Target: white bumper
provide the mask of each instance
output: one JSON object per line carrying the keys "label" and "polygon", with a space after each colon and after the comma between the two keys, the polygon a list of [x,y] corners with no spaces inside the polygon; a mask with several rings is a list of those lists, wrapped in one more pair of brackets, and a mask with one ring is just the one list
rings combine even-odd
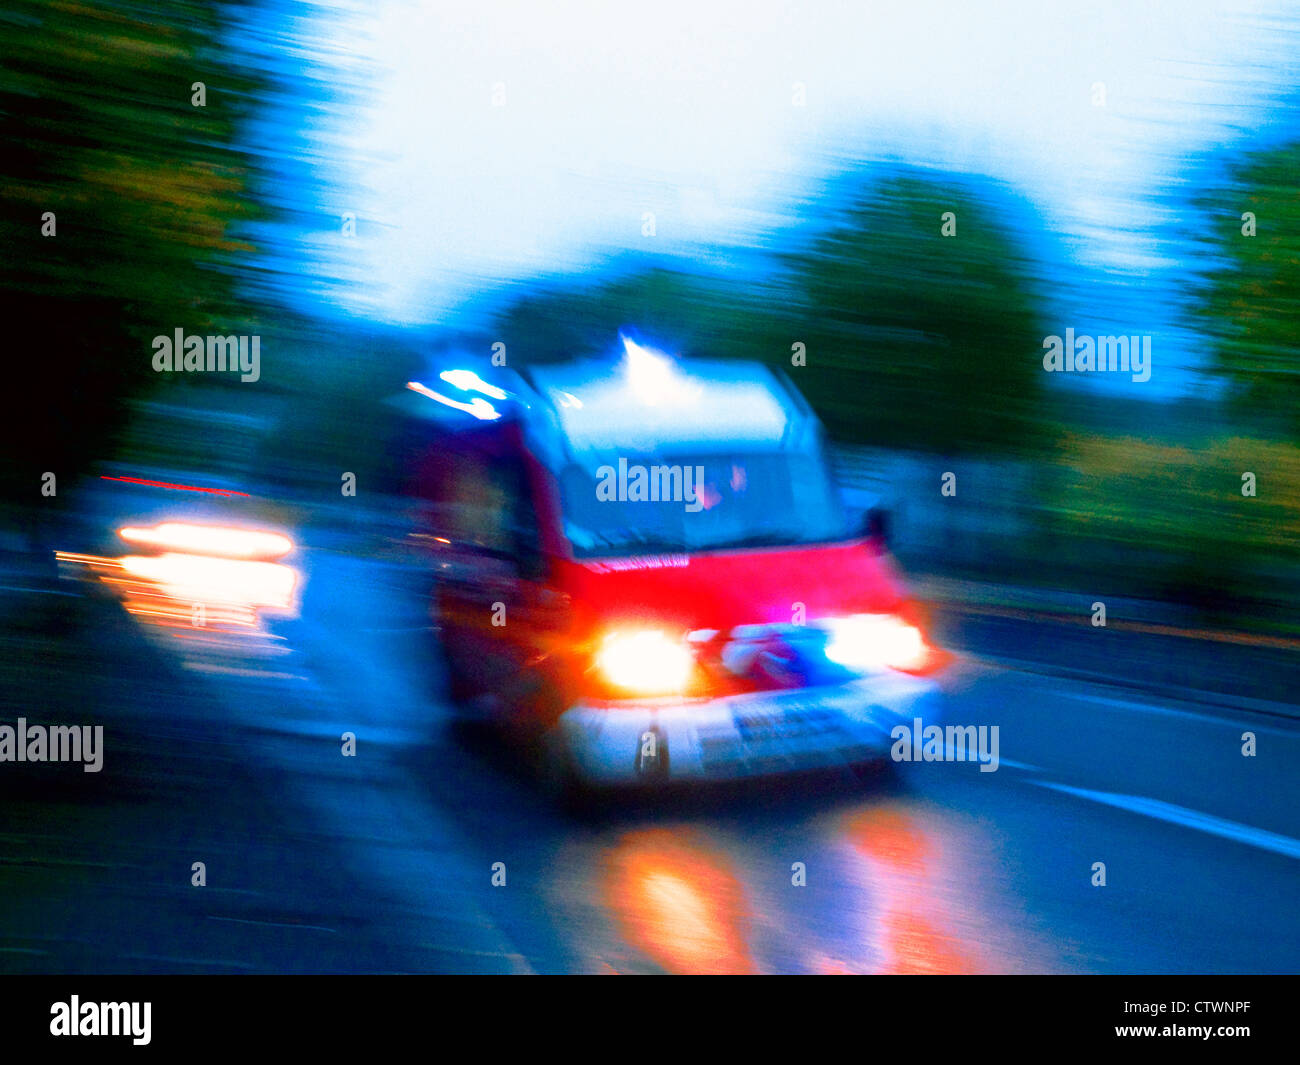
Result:
{"label": "white bumper", "polygon": [[613,706],[575,705],[560,716],[559,733],[575,773],[590,784],[627,785],[668,780],[725,780],[868,761],[889,755],[892,728],[920,716],[927,723],[940,721],[940,691],[934,681],[891,672],[869,676],[841,685],[763,692],[696,701],[639,701]]}

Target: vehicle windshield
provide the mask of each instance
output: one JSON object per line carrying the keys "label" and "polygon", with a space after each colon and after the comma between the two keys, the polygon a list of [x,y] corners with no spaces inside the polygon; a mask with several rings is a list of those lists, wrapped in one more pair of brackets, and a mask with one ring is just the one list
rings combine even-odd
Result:
{"label": "vehicle windshield", "polygon": [[846,540],[856,535],[823,462],[817,455],[784,452],[743,456],[604,456],[569,465],[560,476],[566,535],[577,557],[602,557],[662,553],[680,553],[759,546],[778,546]]}

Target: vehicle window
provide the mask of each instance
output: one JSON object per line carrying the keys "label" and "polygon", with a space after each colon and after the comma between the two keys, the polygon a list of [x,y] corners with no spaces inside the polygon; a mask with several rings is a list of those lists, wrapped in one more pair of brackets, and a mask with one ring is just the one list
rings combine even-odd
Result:
{"label": "vehicle window", "polygon": [[532,558],[537,552],[538,529],[522,463],[514,459],[491,459],[486,456],[475,456],[459,463],[450,484],[444,519],[453,538],[466,545],[512,558]]}
{"label": "vehicle window", "polygon": [[663,457],[651,456],[593,456],[567,467],[560,476],[567,536],[577,556],[671,552],[834,541],[851,538],[853,531],[824,465],[815,454],[781,453],[752,456]]}

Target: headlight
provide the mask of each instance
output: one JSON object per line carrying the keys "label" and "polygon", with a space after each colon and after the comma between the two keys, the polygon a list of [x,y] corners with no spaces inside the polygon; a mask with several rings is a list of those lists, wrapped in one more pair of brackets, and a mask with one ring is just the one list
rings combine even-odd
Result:
{"label": "headlight", "polygon": [[925,641],[919,629],[892,615],[880,614],[864,614],[840,619],[830,619],[823,623],[831,634],[824,653],[829,660],[852,669],[865,670],[885,667],[903,670],[919,669],[925,665],[928,653]]}
{"label": "headlight", "polygon": [[200,525],[178,522],[165,522],[153,527],[125,527],[118,530],[118,535],[128,542],[165,550],[238,559],[278,559],[293,550],[293,542],[281,534],[244,528]]}
{"label": "headlight", "polygon": [[123,570],[131,576],[155,582],[173,599],[191,602],[241,603],[251,607],[290,608],[298,574],[292,567],[276,563],[247,561],[177,553],[167,553],[159,556],[125,556],[119,560]]}
{"label": "headlight", "polygon": [[596,655],[596,663],[606,681],[613,686],[631,693],[647,695],[681,692],[690,680],[694,662],[691,654],[681,643],[673,641],[656,629],[630,633],[615,633],[606,637]]}

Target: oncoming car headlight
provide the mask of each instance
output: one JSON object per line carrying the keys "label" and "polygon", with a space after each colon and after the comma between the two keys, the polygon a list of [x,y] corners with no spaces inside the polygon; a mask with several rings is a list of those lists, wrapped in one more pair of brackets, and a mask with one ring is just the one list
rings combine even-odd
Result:
{"label": "oncoming car headlight", "polygon": [[851,669],[862,670],[885,668],[910,671],[922,669],[926,665],[929,653],[924,637],[918,628],[893,615],[885,614],[862,614],[844,618],[825,620],[822,624],[830,632],[825,651],[827,659]]}
{"label": "oncoming car headlight", "polygon": [[608,684],[623,691],[643,695],[669,694],[683,691],[690,681],[694,665],[693,657],[687,648],[657,630],[643,630],[627,633],[612,633],[605,637],[595,657],[597,667]]}
{"label": "oncoming car headlight", "polygon": [[152,527],[125,527],[118,530],[118,535],[127,542],[174,552],[216,556],[232,559],[271,560],[280,558],[292,551],[295,545],[289,538],[278,533],[248,528],[202,525],[179,522],[164,522]]}

